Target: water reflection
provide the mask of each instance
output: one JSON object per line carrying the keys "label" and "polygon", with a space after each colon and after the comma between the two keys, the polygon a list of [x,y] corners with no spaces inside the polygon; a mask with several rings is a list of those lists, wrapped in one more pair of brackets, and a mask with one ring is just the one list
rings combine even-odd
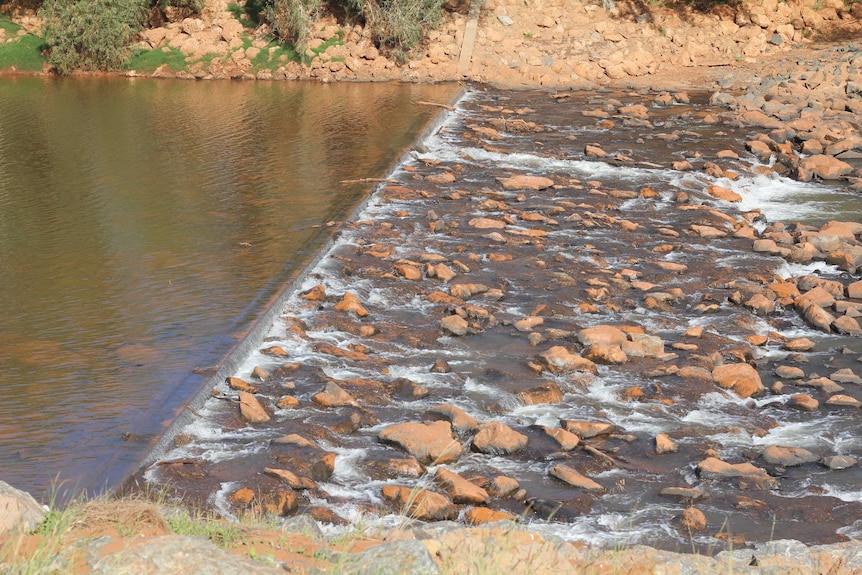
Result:
{"label": "water reflection", "polygon": [[190,370],[215,363],[291,272],[323,238],[317,224],[342,217],[365,191],[361,185],[342,185],[340,181],[380,175],[437,109],[416,103],[424,100],[447,101],[453,86],[343,85],[264,83],[212,83],[24,78],[0,81],[0,383],[6,394],[0,410],[0,478],[44,497],[55,475],[72,487],[92,489],[114,484],[126,474],[202,380]]}

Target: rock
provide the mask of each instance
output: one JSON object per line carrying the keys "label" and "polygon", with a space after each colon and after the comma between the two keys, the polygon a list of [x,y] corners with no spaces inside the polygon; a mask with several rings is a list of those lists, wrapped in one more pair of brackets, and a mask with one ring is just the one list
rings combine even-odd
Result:
{"label": "rock", "polygon": [[550,475],[570,485],[592,492],[604,492],[605,488],[593,480],[583,475],[573,468],[564,464],[559,464],[551,468]]}
{"label": "rock", "polygon": [[276,478],[283,481],[292,489],[298,490],[313,489],[317,486],[308,477],[302,477],[290,470],[278,468],[265,467],[263,471],[264,475]]}
{"label": "rock", "polygon": [[[401,540],[377,544],[360,553],[347,553],[338,555],[337,566],[337,572],[346,575],[400,575],[404,574],[419,575],[438,575],[440,572],[424,542],[416,540]],[[419,520],[418,515],[412,515]]]}
{"label": "rock", "polygon": [[481,218],[474,218],[468,221],[468,225],[477,229],[505,229],[507,225],[504,221],[496,219],[480,217]]}
{"label": "rock", "polygon": [[540,317],[531,316],[517,321],[513,324],[518,331],[525,332],[531,331],[544,323],[544,319]]}
{"label": "rock", "polygon": [[792,366],[785,366],[783,365],[776,368],[775,373],[777,377],[787,380],[793,380],[804,379],[806,373],[800,368]]}
{"label": "rock", "polygon": [[833,395],[826,400],[826,405],[842,407],[852,407],[857,408],[862,407],[862,402],[861,402],[850,396],[839,394],[835,394],[837,395]]}
{"label": "rock", "polygon": [[33,531],[46,516],[48,509],[40,504],[28,493],[15,488],[0,480],[0,536],[12,533],[25,533]]}
{"label": "rock", "polygon": [[676,452],[678,448],[675,442],[666,434],[662,433],[655,436],[655,449],[657,454],[671,453]]}
{"label": "rock", "polygon": [[540,190],[548,188],[554,185],[554,181],[549,178],[540,176],[519,175],[507,178],[497,178],[497,181],[502,185],[504,189],[511,190]]}
{"label": "rock", "polygon": [[[822,308],[817,304],[811,301],[802,302],[802,306],[796,304],[798,310],[803,318],[808,324],[817,329],[826,333],[832,333],[832,325],[836,318]],[[798,303],[802,299],[801,297],[796,299]]]}
{"label": "rock", "polygon": [[279,567],[232,554],[203,538],[180,535],[166,535],[147,538],[95,560],[91,571],[92,575],[185,575],[191,573],[202,575],[276,575],[285,572]]}
{"label": "rock", "polygon": [[619,345],[612,345],[598,343],[587,346],[583,353],[585,358],[597,364],[612,365],[624,364],[628,361],[628,357]]}
{"label": "rock", "polygon": [[256,393],[259,391],[257,387],[253,386],[247,382],[240,378],[236,377],[227,377],[225,381],[230,388],[238,391],[242,391],[250,393]]}
{"label": "rock", "polygon": [[768,463],[774,465],[779,465],[783,467],[788,467],[797,466],[818,461],[820,458],[811,452],[802,448],[779,446],[769,446],[761,453],[761,457]]}
{"label": "rock", "polygon": [[579,355],[569,352],[564,346],[553,346],[539,356],[553,373],[566,373],[576,371],[582,371],[597,374],[598,370],[595,363]]}
{"label": "rock", "polygon": [[520,486],[519,482],[513,478],[505,476],[495,476],[492,480],[489,486],[489,493],[496,497],[505,497],[514,493],[516,493]]}
{"label": "rock", "polygon": [[577,338],[580,343],[585,346],[589,346],[595,344],[600,344],[622,346],[628,339],[625,333],[621,330],[615,327],[608,325],[598,325],[593,327],[582,329],[577,334]]}
{"label": "rock", "polygon": [[582,439],[587,439],[616,432],[616,426],[610,422],[587,421],[581,421],[563,420],[561,423],[566,430],[575,434]]}
{"label": "rock", "polygon": [[432,521],[453,519],[458,515],[454,503],[444,495],[427,490],[394,485],[385,485],[382,489],[382,494],[384,498],[395,503],[401,507],[401,512],[410,517],[421,520],[428,520]]}
{"label": "rock", "polygon": [[440,323],[441,329],[444,333],[454,336],[463,336],[469,334],[469,325],[465,319],[458,315],[450,315],[443,318]]}
{"label": "rock", "polygon": [[560,448],[566,451],[570,451],[576,448],[580,442],[580,438],[575,434],[565,429],[559,428],[551,428],[542,426],[542,428],[545,433],[556,441],[560,446]]}
{"label": "rock", "polygon": [[704,493],[701,489],[686,487],[667,487],[660,490],[660,495],[677,499],[694,501],[704,497]]}
{"label": "rock", "polygon": [[346,391],[334,382],[328,381],[325,385],[324,390],[313,395],[312,400],[321,406],[330,408],[347,406],[360,407],[360,404]]}
{"label": "rock", "polygon": [[335,310],[352,313],[361,318],[366,317],[369,313],[361,303],[358,297],[351,293],[345,293],[341,301],[338,302],[335,306]]}
{"label": "rock", "polygon": [[555,382],[547,382],[535,387],[519,391],[515,394],[518,399],[526,405],[547,404],[556,404],[562,402],[563,398],[563,393]]}
{"label": "rock", "polygon": [[239,392],[240,413],[242,417],[250,423],[261,423],[270,421],[270,417],[255,396],[250,393],[243,391]]}
{"label": "rock", "polygon": [[742,363],[735,363],[733,364],[724,364],[716,367],[712,372],[712,378],[720,387],[731,390],[741,398],[745,398],[762,394],[765,390],[760,377],[756,370],[748,364]]}
{"label": "rock", "polygon": [[787,341],[784,345],[785,350],[793,352],[803,352],[812,350],[816,347],[816,343],[808,338],[797,338]]}
{"label": "rock", "polygon": [[697,464],[697,471],[700,476],[707,479],[714,478],[739,478],[745,481],[750,481],[760,487],[773,487],[777,486],[777,481],[770,477],[764,470],[749,463],[730,464],[714,457],[710,457]]}
{"label": "rock", "polygon": [[462,452],[462,446],[452,435],[452,425],[446,421],[439,421],[426,424],[422,423],[409,422],[390,425],[377,434],[380,441],[394,444],[411,454],[423,464],[441,464],[456,461]]}
{"label": "rock", "polygon": [[479,504],[483,504],[489,499],[489,495],[486,490],[474,484],[455,473],[442,467],[438,467],[433,481],[443,490],[447,493],[454,503]]}
{"label": "rock", "polygon": [[774,303],[763,295],[761,294],[754,294],[749,300],[745,301],[743,305],[756,313],[756,314],[762,316],[774,314],[776,308]]}
{"label": "rock", "polygon": [[789,399],[787,405],[802,411],[816,411],[819,407],[819,402],[815,399],[805,394],[794,394]]}
{"label": "rock", "polygon": [[428,410],[427,415],[434,417],[438,417],[451,423],[452,427],[456,433],[466,433],[474,431],[478,429],[478,425],[475,419],[458,407],[450,404],[441,404]]}
{"label": "rock", "polygon": [[837,332],[843,334],[857,336],[862,335],[862,328],[857,320],[847,315],[843,315],[836,318],[832,323],[832,328]]}
{"label": "rock", "polygon": [[480,425],[478,433],[474,436],[472,444],[473,449],[482,453],[494,455],[500,455],[512,453],[525,447],[528,443],[528,437],[515,431],[508,426],[500,422],[492,422]]}
{"label": "rock", "polygon": [[677,517],[677,521],[681,530],[688,532],[701,531],[707,528],[706,516],[700,510],[693,507],[689,507],[683,511],[681,515]]}
{"label": "rock", "polygon": [[502,521],[514,521],[518,517],[505,511],[493,510],[483,507],[473,507],[464,514],[464,520],[469,525],[480,525]]}
{"label": "rock", "polygon": [[849,368],[843,368],[832,373],[829,377],[831,380],[839,383],[862,384],[862,379]]}
{"label": "rock", "polygon": [[851,165],[831,156],[823,154],[819,154],[803,158],[799,163],[797,170],[797,176],[800,181],[809,181],[816,177],[820,179],[829,180],[838,179],[852,172],[853,169]]}
{"label": "rock", "polygon": [[854,457],[837,455],[838,456],[830,456],[824,457],[821,463],[825,466],[833,470],[840,470],[855,466],[858,462]]}

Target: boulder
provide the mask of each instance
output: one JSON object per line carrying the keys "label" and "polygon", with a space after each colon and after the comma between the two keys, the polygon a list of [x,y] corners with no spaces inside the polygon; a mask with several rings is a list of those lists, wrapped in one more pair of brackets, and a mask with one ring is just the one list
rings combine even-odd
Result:
{"label": "boulder", "polygon": [[473,507],[464,514],[464,519],[467,524],[472,526],[481,525],[503,521],[513,521],[518,518],[513,514],[503,511],[489,509],[486,507]]}
{"label": "boulder", "polygon": [[456,473],[442,467],[438,467],[434,479],[435,484],[441,489],[445,491],[448,495],[455,503],[478,504],[483,504],[489,499],[489,495],[487,491],[465,479]]}
{"label": "boulder", "polygon": [[454,336],[463,336],[469,334],[469,326],[467,321],[459,315],[450,315],[443,318],[440,323],[441,330],[446,334]]}
{"label": "boulder", "polygon": [[755,466],[750,463],[731,464],[714,457],[710,457],[697,464],[697,473],[703,478],[711,479],[718,478],[739,478],[746,481],[751,481],[756,485],[762,487],[773,487],[777,486],[777,481],[769,476],[764,470]]}
{"label": "boulder", "polygon": [[580,330],[577,334],[577,339],[582,345],[587,346],[598,344],[622,346],[628,339],[625,333],[621,330],[613,326],[607,325],[599,325]]}
{"label": "boulder", "polygon": [[628,356],[619,345],[612,345],[597,343],[587,346],[583,353],[585,358],[597,364],[612,365],[625,364],[628,360]]}
{"label": "boulder", "polygon": [[713,369],[712,378],[720,387],[731,390],[742,398],[747,398],[753,395],[761,395],[765,390],[758,372],[750,365],[743,363],[722,364]]}
{"label": "boulder", "polygon": [[820,458],[812,452],[802,448],[779,446],[769,446],[760,454],[765,462],[774,465],[779,465],[783,467],[789,467],[803,465],[803,464],[817,462]]}
{"label": "boulder", "polygon": [[593,492],[604,492],[605,488],[593,480],[585,476],[570,466],[563,464],[559,464],[551,468],[550,475],[572,486]]}
{"label": "boulder", "polygon": [[452,462],[458,459],[462,452],[461,444],[453,437],[451,424],[445,420],[429,423],[408,422],[390,425],[377,434],[380,441],[394,444],[408,452],[423,464],[439,464]]}
{"label": "boulder", "polygon": [[475,419],[458,407],[450,404],[441,404],[428,410],[427,414],[432,417],[442,419],[451,423],[452,427],[456,433],[465,433],[474,431],[478,429],[478,425]]}
{"label": "boulder", "polygon": [[558,385],[553,382],[547,382],[528,389],[518,391],[515,395],[520,401],[526,405],[547,404],[556,404],[562,402],[563,398],[563,394]]}
{"label": "boulder", "polygon": [[800,181],[809,181],[815,178],[830,180],[838,179],[851,173],[853,169],[851,165],[843,161],[828,155],[822,154],[818,154],[801,159],[797,168],[797,176]]}
{"label": "boulder", "polygon": [[328,380],[323,390],[313,395],[312,400],[316,403],[324,407],[342,407],[346,406],[359,407],[359,403],[346,391],[334,382]]}
{"label": "boulder", "polygon": [[598,370],[596,364],[590,360],[579,355],[569,352],[564,346],[553,346],[539,356],[553,373],[566,373],[576,371],[582,371],[597,374]]}
{"label": "boulder", "polygon": [[693,507],[689,507],[682,512],[676,519],[681,530],[686,533],[705,530],[707,526],[707,521],[705,516],[702,511]]}
{"label": "boulder", "polygon": [[608,422],[590,421],[583,421],[563,420],[561,423],[566,430],[575,434],[582,439],[587,439],[616,432],[616,426],[612,423]]}
{"label": "boulder", "polygon": [[455,506],[451,500],[444,495],[424,489],[419,489],[395,485],[385,485],[382,489],[382,496],[387,500],[394,502],[400,507],[400,511],[406,515],[415,519],[432,521],[453,519],[458,515]]}
{"label": "boulder", "polygon": [[348,292],[342,298],[335,306],[336,310],[348,313],[352,313],[361,318],[368,316],[368,311],[361,303],[357,296]]}
{"label": "boulder", "polygon": [[239,396],[240,413],[245,420],[251,423],[261,423],[270,421],[270,417],[255,396],[248,392],[240,391]]}
{"label": "boulder", "polygon": [[48,511],[47,507],[40,504],[28,493],[15,488],[0,480],[0,536],[10,533],[26,533],[34,530],[44,518]]}
{"label": "boulder", "polygon": [[500,422],[492,422],[479,426],[479,431],[473,439],[473,448],[478,452],[494,455],[499,455],[511,453],[523,448],[528,444],[528,437],[515,431],[508,426]]}
{"label": "boulder", "polygon": [[554,185],[554,181],[549,178],[541,176],[517,175],[516,176],[505,178],[497,178],[497,181],[502,185],[504,189],[511,190],[539,190],[548,188]]}

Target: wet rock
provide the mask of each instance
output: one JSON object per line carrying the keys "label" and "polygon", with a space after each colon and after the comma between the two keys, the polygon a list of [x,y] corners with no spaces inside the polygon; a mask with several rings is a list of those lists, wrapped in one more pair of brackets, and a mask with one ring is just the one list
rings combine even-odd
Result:
{"label": "wet rock", "polygon": [[751,482],[760,488],[767,487],[771,488],[777,486],[777,482],[767,474],[764,470],[749,463],[730,464],[714,457],[710,457],[697,464],[697,471],[700,476],[707,479],[722,478],[738,478],[747,482]]}
{"label": "wet rock", "polygon": [[831,380],[839,383],[862,384],[862,379],[849,368],[843,368],[832,373],[829,377]]}
{"label": "wet rock", "polygon": [[478,426],[479,430],[473,439],[472,445],[474,450],[484,453],[494,455],[502,455],[512,453],[525,447],[528,443],[528,437],[515,431],[505,424],[498,422],[492,422]]}
{"label": "wet rock", "polygon": [[540,190],[548,188],[554,185],[554,181],[549,178],[540,176],[518,175],[508,178],[497,178],[497,181],[502,185],[504,189],[511,190]]}
{"label": "wet rock", "polygon": [[785,350],[793,352],[803,352],[812,350],[816,347],[816,343],[808,338],[797,338],[787,341],[784,345]]}
{"label": "wet rock", "polygon": [[544,323],[544,319],[542,317],[538,317],[532,316],[516,321],[513,325],[518,331],[525,332],[531,331]]}
{"label": "wet rock", "polygon": [[566,430],[573,433],[582,439],[587,439],[603,435],[614,433],[617,429],[615,425],[609,422],[587,421],[583,421],[563,420],[561,423]]}
{"label": "wet rock", "polygon": [[306,477],[302,477],[290,470],[278,468],[266,467],[263,471],[264,474],[283,481],[292,489],[297,490],[314,489],[316,486],[313,481]]}
{"label": "wet rock", "polygon": [[488,492],[484,489],[474,484],[455,473],[442,467],[438,467],[434,479],[435,484],[447,493],[450,498],[456,503],[477,504],[484,504],[489,498]]}
{"label": "wet rock", "polygon": [[742,363],[737,363],[733,364],[723,364],[713,369],[712,374],[713,380],[721,387],[725,389],[730,389],[740,397],[745,398],[762,394],[765,390],[760,377],[756,370],[748,364]]}
{"label": "wet rock", "polygon": [[597,364],[612,365],[624,364],[628,361],[628,357],[619,345],[611,345],[596,343],[586,347],[583,353],[585,358]]}
{"label": "wet rock", "polygon": [[400,511],[410,517],[421,520],[437,521],[454,519],[457,515],[456,507],[449,498],[441,494],[424,489],[419,489],[395,485],[387,485],[382,488],[382,496],[387,500],[394,502],[400,507]]}
{"label": "wet rock", "polygon": [[825,403],[830,406],[859,408],[862,407],[862,402],[861,402],[850,396],[840,394],[836,394],[828,398]]}
{"label": "wet rock", "polygon": [[622,346],[628,339],[625,333],[621,330],[613,326],[607,325],[598,325],[593,327],[582,329],[577,334],[577,339],[582,345],[587,346],[598,344]]}
{"label": "wet rock", "polygon": [[337,311],[342,311],[348,313],[352,313],[361,318],[367,317],[368,313],[367,309],[362,304],[357,296],[349,292],[344,294],[343,298],[334,306]]}
{"label": "wet rock", "polygon": [[794,394],[789,399],[787,405],[802,411],[810,411],[808,412],[816,411],[819,407],[819,401],[805,394]]}
{"label": "wet rock", "polygon": [[478,425],[475,419],[458,407],[450,404],[442,404],[429,409],[426,413],[433,418],[439,418],[449,422],[456,433],[462,434],[471,432],[478,429]]}
{"label": "wet rock", "polygon": [[430,370],[431,373],[438,373],[445,374],[451,372],[451,368],[448,362],[442,359],[437,359],[433,365]]}
{"label": "wet rock", "polygon": [[776,367],[775,374],[781,378],[787,380],[793,380],[804,379],[806,373],[800,368],[792,366],[783,366]]}
{"label": "wet rock", "polygon": [[463,336],[469,334],[469,324],[465,319],[458,315],[450,315],[443,318],[440,323],[441,329],[444,333],[454,336]]}
{"label": "wet rock", "polygon": [[280,409],[296,409],[299,405],[299,401],[296,397],[292,396],[282,396],[276,403],[276,407]]}
{"label": "wet rock", "polygon": [[565,373],[577,371],[582,371],[590,373],[597,374],[598,370],[595,363],[577,354],[572,353],[562,346],[553,346],[539,356],[551,371],[557,373]]}
{"label": "wet rock", "polygon": [[550,475],[572,486],[592,492],[604,492],[605,488],[593,480],[585,476],[570,466],[563,464],[559,464],[551,468]]}
{"label": "wet rock", "polygon": [[833,470],[840,470],[855,466],[857,463],[857,459],[847,456],[838,455],[836,456],[828,456],[823,458],[821,462],[823,465]]}
{"label": "wet rock", "polygon": [[425,387],[405,378],[398,378],[388,385],[393,395],[399,397],[409,400],[421,399],[429,396],[430,391]]}
{"label": "wet rock", "polygon": [[492,479],[488,490],[490,494],[496,497],[505,497],[514,494],[519,490],[520,486],[519,482],[515,479],[510,477],[500,475],[502,476],[497,476]]}
{"label": "wet rock", "polygon": [[781,446],[768,446],[761,454],[762,459],[769,464],[785,467],[797,466],[818,461],[820,458],[808,450],[801,448]]}
{"label": "wet rock", "polygon": [[657,454],[671,453],[676,452],[678,448],[675,442],[666,434],[661,433],[656,435],[655,440],[655,450]]}
{"label": "wet rock", "polygon": [[329,408],[347,406],[360,407],[359,403],[347,392],[333,381],[327,381],[324,390],[313,395],[312,400],[321,406]]}
{"label": "wet rock", "polygon": [[318,284],[312,288],[301,293],[299,298],[309,301],[326,301],[326,291],[324,285]]}
{"label": "wet rock", "polygon": [[394,444],[411,454],[424,464],[440,464],[456,461],[462,452],[462,446],[452,435],[452,425],[446,421],[439,421],[426,424],[410,422],[390,425],[377,434],[380,441]]}
{"label": "wet rock", "polygon": [[694,501],[704,497],[704,493],[701,489],[686,487],[665,487],[660,492],[661,496],[683,500]]}
{"label": "wet rock", "polygon": [[535,387],[518,391],[515,395],[524,405],[549,404],[556,404],[562,402],[563,398],[563,393],[555,382],[547,382]]}
{"label": "wet rock", "polygon": [[412,281],[418,281],[422,279],[422,273],[419,267],[409,264],[396,264],[395,269],[397,274],[405,279]]}
{"label": "wet rock", "polygon": [[836,318],[832,323],[832,327],[836,332],[847,335],[862,336],[862,328],[857,320],[847,315],[843,315]]}
{"label": "wet rock", "polygon": [[261,423],[270,421],[270,417],[255,396],[248,392],[240,391],[239,396],[240,413],[245,420],[251,423]]}
{"label": "wet rock", "polygon": [[467,524],[475,526],[502,521],[513,521],[517,519],[515,515],[504,511],[494,510],[483,507],[473,507],[465,512],[464,519]]}
{"label": "wet rock", "polygon": [[705,530],[707,526],[707,521],[705,516],[702,511],[693,507],[689,507],[683,511],[681,515],[676,518],[676,520],[681,530],[686,533]]}
{"label": "wet rock", "polygon": [[13,487],[0,480],[0,536],[12,533],[26,533],[34,530],[47,514],[47,509],[41,505],[28,493]]}
{"label": "wet rock", "polygon": [[580,438],[575,434],[565,429],[559,428],[551,428],[542,426],[542,430],[559,444],[560,448],[566,451],[570,451],[576,448],[580,442]]}
{"label": "wet rock", "polygon": [[476,229],[480,229],[484,230],[489,229],[505,229],[507,225],[505,221],[489,218],[482,218],[474,218],[468,221],[468,225]]}
{"label": "wet rock", "polygon": [[773,314],[775,312],[776,308],[775,304],[770,300],[761,294],[754,294],[751,298],[744,302],[744,306],[754,311],[757,315],[764,316]]}
{"label": "wet rock", "polygon": [[239,377],[227,377],[225,381],[230,388],[238,391],[242,391],[250,393],[256,393],[260,390],[257,387],[253,386]]}
{"label": "wet rock", "polygon": [[843,161],[828,155],[822,154],[807,157],[800,160],[797,170],[797,178],[802,181],[810,181],[815,178],[827,180],[834,180],[851,173],[853,169],[851,165]]}
{"label": "wet rock", "polygon": [[262,354],[274,357],[287,357],[288,353],[283,347],[275,345],[277,346],[271,346],[261,349],[260,351]]}

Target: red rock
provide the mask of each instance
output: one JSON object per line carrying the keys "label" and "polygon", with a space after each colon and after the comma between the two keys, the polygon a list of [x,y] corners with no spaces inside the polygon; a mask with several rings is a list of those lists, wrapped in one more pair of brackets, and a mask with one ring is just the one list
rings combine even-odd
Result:
{"label": "red rock", "polygon": [[450,315],[443,318],[440,323],[441,329],[444,333],[455,336],[463,336],[469,334],[469,326],[467,321],[459,315]]}
{"label": "red rock", "polygon": [[456,503],[477,504],[483,504],[489,499],[489,495],[486,490],[474,484],[455,473],[442,467],[438,467],[434,479],[435,483]]}
{"label": "red rock", "polygon": [[576,371],[582,371],[597,374],[598,370],[595,363],[577,354],[572,353],[562,346],[553,346],[539,356],[553,373],[566,373]]}
{"label": "red rock", "polygon": [[573,468],[564,464],[558,464],[550,470],[550,475],[572,486],[593,492],[604,492],[605,488],[593,480],[583,475]]}
{"label": "red rock", "polygon": [[261,423],[270,421],[270,417],[255,396],[250,393],[243,391],[239,391],[240,412],[243,418],[251,423]]}
{"label": "red rock", "polygon": [[492,510],[485,507],[473,507],[465,513],[464,518],[466,523],[473,526],[502,521],[509,521],[517,519],[517,516],[504,511]]}
{"label": "red rock", "polygon": [[520,175],[507,178],[497,178],[497,181],[500,182],[504,189],[511,190],[539,190],[548,188],[554,185],[554,181],[549,178],[540,176]]}
{"label": "red rock", "polygon": [[453,503],[444,495],[427,490],[394,485],[387,485],[382,488],[382,494],[384,498],[395,503],[401,507],[401,512],[408,516],[416,519],[433,521],[454,519],[458,514]]}
{"label": "red rock", "polygon": [[627,355],[619,345],[612,345],[597,343],[587,346],[583,353],[585,358],[598,364],[611,365],[617,365],[625,363],[628,361]]}
{"label": "red rock", "polygon": [[580,421],[564,420],[562,423],[565,429],[575,434],[582,439],[587,439],[612,433],[616,430],[616,426],[608,422],[586,421]]}
{"label": "red rock", "polygon": [[328,381],[325,385],[324,390],[312,396],[312,400],[316,403],[325,407],[337,407],[348,406],[359,407],[359,403],[347,392],[334,382]]}
{"label": "red rock", "polygon": [[608,325],[599,325],[592,327],[583,329],[578,332],[577,339],[582,345],[587,346],[594,344],[616,345],[619,346],[623,345],[628,339],[625,333],[618,328]]}
{"label": "red rock", "polygon": [[720,387],[734,391],[740,397],[745,398],[755,395],[762,394],[765,390],[760,377],[756,370],[748,364],[742,363],[733,363],[720,365],[713,369],[712,374],[713,379]]}
{"label": "red rock", "polygon": [[526,405],[547,404],[556,404],[562,402],[563,398],[563,393],[555,382],[547,382],[538,386],[524,390],[520,390],[515,394],[518,399]]}
{"label": "red rock", "polygon": [[779,446],[772,445],[766,448],[761,454],[762,459],[770,464],[786,467],[797,466],[818,461],[820,457],[805,449],[793,447]]}
{"label": "red rock", "polygon": [[804,158],[800,161],[797,170],[797,176],[800,181],[810,181],[815,177],[827,180],[837,179],[852,172],[853,169],[851,165],[836,158],[823,154],[820,154]]}
{"label": "red rock", "polygon": [[453,429],[458,433],[472,432],[478,429],[478,425],[475,419],[458,407],[450,404],[441,404],[428,410],[428,415],[441,418],[451,423]]}
{"label": "red rock", "polygon": [[368,313],[367,309],[362,305],[358,297],[349,292],[344,294],[343,298],[334,306],[334,310],[352,313],[359,317],[366,317]]}
{"label": "red rock", "polygon": [[508,426],[500,422],[491,422],[479,426],[479,430],[473,439],[472,445],[475,450],[485,454],[499,455],[511,453],[526,447],[528,440],[527,436],[515,431]]}
{"label": "red rock", "polygon": [[242,391],[250,393],[257,393],[259,389],[240,378],[236,377],[226,377],[226,382],[230,388],[235,390]]}
{"label": "red rock", "polygon": [[415,457],[423,464],[440,464],[456,461],[462,452],[462,446],[452,435],[452,425],[446,421],[427,423],[408,422],[390,425],[377,434],[380,441],[395,444]]}
{"label": "red rock", "polygon": [[693,507],[691,507],[684,510],[677,520],[681,529],[685,532],[691,532],[704,530],[707,526],[707,521],[705,515],[700,510]]}

